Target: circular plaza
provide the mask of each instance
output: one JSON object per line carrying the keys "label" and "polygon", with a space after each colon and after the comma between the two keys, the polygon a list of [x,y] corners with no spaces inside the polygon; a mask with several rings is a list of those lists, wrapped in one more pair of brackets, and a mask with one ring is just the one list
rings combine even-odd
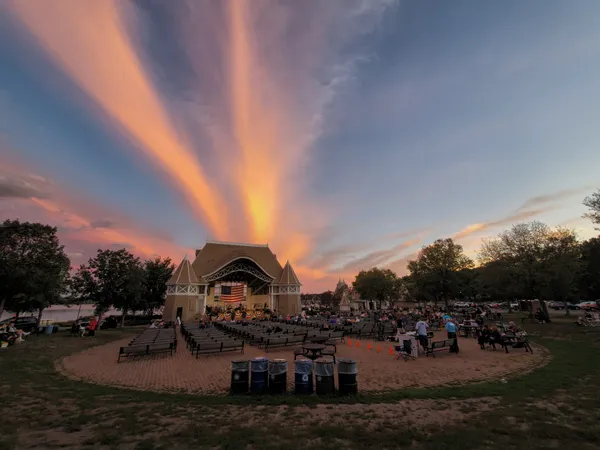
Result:
{"label": "circular plaza", "polygon": [[[58,371],[70,378],[92,383],[148,391],[212,395],[224,395],[229,392],[231,377],[231,361],[265,356],[270,359],[284,359],[288,361],[288,392],[293,391],[294,377],[294,348],[287,347],[268,350],[247,344],[242,355],[240,351],[233,352],[195,355],[187,349],[182,337],[178,334],[178,349],[173,355],[165,354],[128,359],[117,362],[120,348],[129,345],[130,339],[122,340],[99,346],[65,357],[57,362]],[[350,338],[336,345],[335,354],[337,359],[346,358],[356,360],[358,367],[358,392],[380,392],[410,388],[428,388],[438,386],[462,385],[466,383],[501,380],[522,375],[546,364],[550,357],[548,352],[540,345],[533,345],[534,354],[516,348],[507,353],[503,350],[481,350],[475,338],[459,338],[460,352],[456,354],[444,351],[436,353],[435,357],[421,354],[416,358],[406,361],[398,358],[392,343]],[[437,332],[433,339],[442,338],[445,333]]]}

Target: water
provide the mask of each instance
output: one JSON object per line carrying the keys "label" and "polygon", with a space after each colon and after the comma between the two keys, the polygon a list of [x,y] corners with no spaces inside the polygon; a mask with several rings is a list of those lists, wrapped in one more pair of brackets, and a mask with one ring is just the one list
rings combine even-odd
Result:
{"label": "water", "polygon": [[[94,315],[95,305],[87,304],[81,306],[77,305],[72,306],[58,305],[52,305],[44,310],[42,316],[42,324],[49,323],[74,321],[79,317],[88,317]],[[104,318],[111,315],[120,315],[122,311],[111,308],[104,314]],[[14,316],[14,312],[3,311],[0,321],[3,320],[8,319]],[[23,313],[19,316],[33,316],[37,318],[38,313],[37,311],[32,313]]]}

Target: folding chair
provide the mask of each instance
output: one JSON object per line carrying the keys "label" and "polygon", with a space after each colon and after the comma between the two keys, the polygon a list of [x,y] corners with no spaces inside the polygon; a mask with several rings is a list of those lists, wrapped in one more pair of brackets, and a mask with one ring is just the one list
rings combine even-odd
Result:
{"label": "folding chair", "polygon": [[414,360],[415,358],[412,354],[412,340],[403,340],[403,345],[399,347],[397,359],[404,358],[405,362],[406,361],[410,358]]}

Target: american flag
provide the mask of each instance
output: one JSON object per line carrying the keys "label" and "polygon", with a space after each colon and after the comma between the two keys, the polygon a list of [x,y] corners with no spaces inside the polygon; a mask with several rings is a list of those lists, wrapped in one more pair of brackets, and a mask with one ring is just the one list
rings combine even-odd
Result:
{"label": "american flag", "polygon": [[228,302],[232,303],[245,301],[246,299],[244,291],[244,287],[243,283],[238,285],[230,286],[221,286],[221,300],[224,302]]}

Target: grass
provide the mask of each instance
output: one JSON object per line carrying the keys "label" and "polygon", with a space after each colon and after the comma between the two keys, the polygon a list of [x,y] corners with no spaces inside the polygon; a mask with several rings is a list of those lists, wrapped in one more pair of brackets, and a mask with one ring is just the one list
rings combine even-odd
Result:
{"label": "grass", "polygon": [[54,361],[62,356],[123,337],[135,331],[127,329],[100,333],[96,339],[77,339],[62,335],[32,337],[26,344],[3,350],[0,354],[0,401],[3,413],[0,422],[0,449],[25,448],[171,449],[196,447],[229,449],[252,448],[278,449],[306,447],[330,449],[360,448],[487,449],[596,448],[600,446],[600,417],[599,398],[600,386],[599,329],[575,328],[572,322],[557,320],[555,324],[542,326],[528,325],[527,329],[537,336],[535,340],[549,349],[553,357],[548,365],[520,378],[512,379],[506,383],[492,382],[427,389],[408,389],[382,394],[361,395],[355,398],[242,397],[197,396],[132,391],[68,380],[54,370]]}

